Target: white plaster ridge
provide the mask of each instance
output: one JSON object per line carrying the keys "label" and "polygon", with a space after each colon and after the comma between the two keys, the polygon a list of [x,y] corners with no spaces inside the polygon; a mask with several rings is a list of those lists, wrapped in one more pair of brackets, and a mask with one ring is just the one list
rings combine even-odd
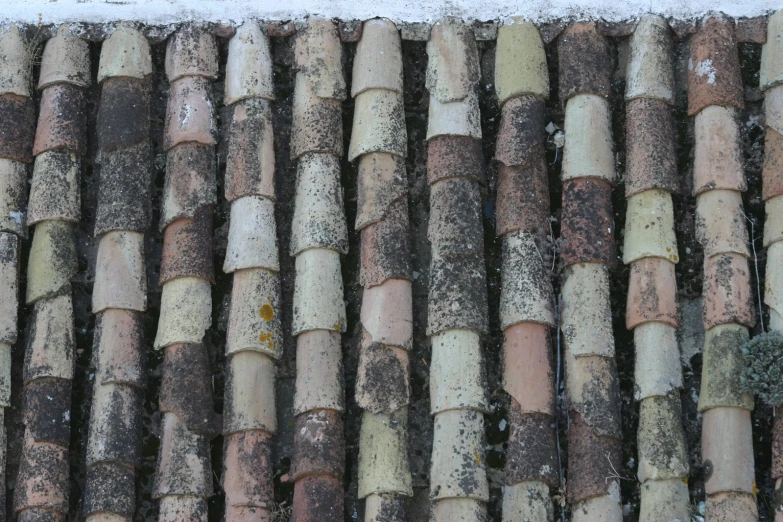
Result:
{"label": "white plaster ridge", "polygon": [[0,0],[0,20],[26,23],[105,22],[128,20],[157,25],[171,24],[187,20],[211,22],[238,23],[248,19],[277,20],[296,20],[311,15],[316,15],[347,20],[386,17],[396,22],[431,22],[447,16],[454,16],[469,20],[493,20],[518,15],[538,23],[564,18],[618,21],[638,18],[642,15],[650,12],[679,19],[699,17],[709,12],[719,11],[736,18],[758,16],[783,7],[783,0],[388,0],[381,2],[362,0],[185,0]]}

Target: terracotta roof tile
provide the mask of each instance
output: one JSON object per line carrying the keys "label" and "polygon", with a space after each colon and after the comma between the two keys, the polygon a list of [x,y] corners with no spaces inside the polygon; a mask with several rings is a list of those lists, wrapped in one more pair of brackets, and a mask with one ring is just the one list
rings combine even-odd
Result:
{"label": "terracotta roof tile", "polygon": [[41,61],[41,67],[38,84],[38,89],[44,89],[52,85],[61,83],[68,84],[78,87],[88,87],[91,83],[89,48],[87,42],[74,35],[66,23],[59,27],[55,36],[46,42]]}
{"label": "terracotta roof tile", "polygon": [[680,478],[666,480],[648,481],[641,485],[640,517],[656,517],[662,520],[687,520],[690,512],[688,507],[690,503],[688,485]]}
{"label": "terracotta roof tile", "polygon": [[682,414],[679,391],[675,391],[665,396],[650,397],[640,402],[638,434],[637,438],[639,463],[637,475],[640,482],[654,481],[680,478],[689,476],[690,466],[687,446],[681,418]]}
{"label": "terracotta roof tile", "polygon": [[[189,496],[206,498],[213,494],[212,475],[210,471],[210,448],[209,437],[204,434],[190,432],[182,421],[173,413],[162,414],[162,436],[160,440],[160,448],[152,492],[152,497],[156,499],[166,496]],[[173,522],[177,518],[167,518]]]}
{"label": "terracotta roof tile", "polygon": [[213,205],[217,203],[216,188],[216,176],[215,153],[211,146],[194,143],[185,143],[176,147],[168,153],[161,215],[160,228],[164,228],[173,221],[180,218],[193,218],[198,211],[205,207]]}
{"label": "terracotta roof tile", "polygon": [[747,258],[737,254],[720,254],[705,260],[703,289],[704,305],[704,324],[706,329],[720,324],[737,323],[750,327],[754,325],[756,320],[750,284],[750,274]]}
{"label": "terracotta roof tile", "polygon": [[291,160],[296,159],[308,152],[319,152],[332,154],[338,157],[342,156],[343,150],[342,121],[342,106],[339,100],[319,97],[309,84],[304,73],[300,72],[296,75],[295,86],[295,94],[293,104],[293,118],[291,134]]}
{"label": "terracotta roof tile", "polygon": [[73,306],[69,295],[60,295],[53,298],[37,301],[33,307],[30,332],[27,338],[25,348],[25,361],[23,369],[23,382],[27,383],[38,378],[49,377],[69,380],[73,378],[73,353],[75,349],[74,335],[71,327],[73,320]]}
{"label": "terracotta roof tile", "polygon": [[69,379],[51,378],[39,378],[25,384],[22,395],[22,421],[25,425],[26,435],[33,439],[37,443],[44,442],[68,448],[70,439],[70,420],[71,392],[72,384]]}
{"label": "terracotta roof tile", "polygon": [[781,60],[783,60],[783,47],[780,43],[780,38],[783,34],[783,12],[777,11],[770,15],[767,21],[767,28],[769,36],[766,43],[762,48],[762,52],[760,68],[759,86],[765,90],[777,84],[783,82],[783,67],[781,67]]}
{"label": "terracotta roof tile", "polygon": [[703,417],[704,427],[702,431],[702,463],[710,472],[705,481],[705,492],[709,495],[722,492],[737,491],[753,493],[755,488],[755,478],[753,464],[753,449],[751,429],[750,412],[740,408],[714,408],[704,412]]}
{"label": "terracotta roof tile", "polygon": [[633,328],[636,357],[638,361],[647,361],[647,364],[635,364],[634,383],[634,395],[637,400],[643,400],[650,397],[666,395],[673,390],[681,388],[683,383],[682,372],[680,365],[680,352],[675,328],[662,322],[647,322],[638,325]]}
{"label": "terracotta roof tile", "polygon": [[78,158],[72,152],[64,151],[49,151],[37,156],[31,184],[27,218],[27,224],[31,225],[46,220],[57,220],[73,222],[78,222],[81,214],[80,181],[80,166]]}
{"label": "terracotta roof tile", "polygon": [[762,197],[765,201],[769,199],[783,194],[783,135],[767,127],[765,135],[765,150],[762,177]]}
{"label": "terracotta roof tile", "polygon": [[407,461],[408,447],[407,408],[390,414],[374,414],[365,410],[363,415],[359,447],[358,484],[358,495],[361,499],[372,493],[383,492],[409,497],[413,496],[412,480]]}
{"label": "terracotta roof tile", "polygon": [[[129,468],[141,466],[142,453],[142,418],[141,389],[117,384],[95,386],[92,404],[92,410],[86,460],[89,466],[99,463],[112,461],[125,464]],[[131,469],[126,469],[125,473],[130,473]],[[70,400],[66,406],[70,408]]]}
{"label": "terracotta roof tile", "polygon": [[43,152],[60,149],[67,149],[77,154],[85,153],[86,146],[86,97],[83,89],[69,84],[58,84],[45,88],[41,98],[38,122],[33,149],[33,154],[37,156]]}
{"label": "terracotta roof tile", "polygon": [[665,191],[654,189],[644,191],[628,198],[624,236],[623,263],[628,264],[644,258],[657,257],[677,263],[679,259],[675,230],[673,206],[671,194]]}
{"label": "terracotta roof tile", "polygon": [[556,440],[554,432],[551,427],[553,420],[552,416],[541,413],[523,413],[514,399],[512,399],[510,409],[510,431],[508,445],[506,452],[506,468],[505,481],[508,486],[525,481],[542,481],[551,487],[557,487],[559,483]]}
{"label": "terracotta roof tile", "polygon": [[[276,361],[265,354],[252,351],[243,351],[232,355],[227,361],[226,370],[226,380],[224,396],[223,427],[223,436],[240,432],[250,433],[261,430],[267,433],[267,440],[277,431],[277,420],[275,408],[275,385]],[[272,400],[258,400],[267,397]]]}
{"label": "terracotta roof tile", "polygon": [[210,33],[192,26],[188,26],[176,31],[168,40],[166,52],[165,69],[169,81],[174,85],[178,79],[189,77],[202,77],[213,80],[218,74],[218,55],[215,37]]}
{"label": "terracotta roof tile", "polygon": [[164,146],[167,151],[177,145],[189,142],[193,142],[211,146],[216,145],[217,131],[215,119],[215,113],[211,90],[211,80],[197,76],[187,76],[171,84],[169,92],[164,135]]}
{"label": "terracotta roof tile", "polygon": [[362,338],[362,342],[359,352],[359,359],[356,382],[356,402],[363,409],[374,414],[388,412],[394,412],[409,404],[410,398],[409,379],[410,375],[408,353],[405,349],[374,342],[365,330]]}
{"label": "terracotta roof tile", "polygon": [[[780,276],[783,275],[780,270],[768,270],[766,275],[763,292],[764,292],[764,303],[769,306],[771,311],[775,311],[779,313],[783,311],[783,281]],[[777,266],[777,264],[783,262],[783,242],[775,242],[767,249],[767,264],[770,266]]]}
{"label": "terracotta roof tile", "polygon": [[430,96],[427,132],[426,139],[428,140],[440,136],[465,136],[478,139],[482,137],[478,92],[473,88],[463,100],[446,103],[439,102],[434,96]]}
{"label": "terracotta roof tile", "polygon": [[[504,486],[503,507],[503,513],[507,516],[515,520],[543,520],[554,517],[552,503],[549,498],[550,492],[549,486],[543,482],[535,481],[525,481],[518,484]],[[536,499],[532,503],[530,499]]]}
{"label": "terracotta roof tile", "polygon": [[27,170],[25,164],[12,160],[0,159],[0,232],[8,232],[23,238],[27,238],[27,229],[25,216],[27,208]]}
{"label": "terracotta roof tile", "polygon": [[87,467],[87,476],[83,499],[82,514],[86,516],[97,514],[107,516],[107,513],[118,514],[129,518],[133,516],[135,511],[135,494],[134,473],[132,469],[122,464],[115,462],[105,462]]}
{"label": "terracotta roof tile", "polygon": [[783,240],[783,197],[775,197],[765,202],[766,218],[764,225],[763,240],[763,244],[766,248],[773,243],[778,241]]}
{"label": "terracotta roof tile", "polygon": [[97,79],[99,83],[111,78],[124,78],[143,79],[152,74],[152,64],[149,43],[141,32],[131,26],[121,25],[102,43]]}
{"label": "terracotta roof tile", "polygon": [[428,140],[427,177],[427,182],[432,185],[441,180],[453,177],[462,177],[481,182],[485,180],[483,154],[480,141],[471,137],[443,135]]}
{"label": "terracotta roof tile", "polygon": [[369,89],[383,89],[403,93],[403,67],[401,41],[397,28],[389,19],[369,19],[362,24],[361,38],[357,46],[353,69],[353,76],[351,86],[351,96],[355,97]]}
{"label": "terracotta roof tile", "polygon": [[205,279],[197,277],[180,277],[171,280],[163,286],[160,313],[154,347],[159,348],[179,343],[190,343],[197,344],[201,342],[206,331],[212,323],[212,304],[210,283]]}
{"label": "terracotta roof tile", "polygon": [[96,383],[101,384],[126,384],[142,389],[145,383],[145,370],[144,366],[146,350],[145,341],[143,333],[143,317],[141,313],[129,310],[109,309],[96,315],[95,330],[93,350],[93,364],[96,368]]}
{"label": "terracotta roof tile", "polygon": [[783,88],[777,85],[764,92],[764,101],[765,123],[767,128],[771,128],[779,133],[783,133]]}
{"label": "terracotta roof tile", "polygon": [[727,19],[719,17],[708,17],[702,23],[700,28],[691,39],[688,66],[688,115],[695,115],[707,106],[718,105],[743,108],[743,92],[736,40],[732,23]]}
{"label": "terracotta roof tile", "polygon": [[350,144],[347,157],[349,161],[353,161],[361,155],[372,152],[386,152],[395,154],[403,157],[407,156],[407,134],[405,124],[405,113],[402,93],[385,89],[369,89],[358,94],[355,99],[355,110]]}
{"label": "terracotta roof tile", "polygon": [[743,43],[765,44],[767,39],[767,17],[763,16],[748,18],[738,18],[735,22],[735,32],[738,42]]}
{"label": "terracotta roof tile", "polygon": [[269,433],[257,430],[234,433],[226,437],[224,456],[224,473],[222,481],[222,486],[226,495],[226,516],[232,515],[231,520],[247,520],[243,518],[234,518],[236,511],[253,507],[259,508],[256,517],[263,519],[260,515],[266,511],[271,511],[274,500],[274,493],[271,482],[265,479],[274,473],[272,457],[272,450],[273,442]]}
{"label": "terracotta roof tile", "polygon": [[503,330],[512,325],[522,322],[532,322],[555,326],[555,316],[553,308],[554,300],[550,278],[550,267],[545,262],[535,236],[523,232],[509,233],[503,237],[500,306],[500,326]]}
{"label": "terracotta roof tile", "polygon": [[249,98],[236,103],[232,109],[232,117],[228,125],[228,151],[226,160],[225,183],[225,197],[231,203],[241,197],[252,195],[275,199],[274,175],[275,165],[272,117],[269,102],[259,98]]}
{"label": "terracotta roof tile", "polygon": [[639,98],[660,100],[671,105],[674,101],[674,66],[672,58],[672,43],[671,32],[667,23],[663,18],[653,15],[645,15],[638,23],[631,37],[630,48],[630,55],[626,75],[626,81],[625,100],[631,100]]}
{"label": "terracotta roof tile", "polygon": [[736,522],[744,520],[758,520],[758,509],[756,496],[751,494],[739,492],[722,492],[711,496],[711,502],[707,503],[706,515],[711,521],[718,522]]}
{"label": "terracotta roof tile", "polygon": [[466,255],[432,256],[429,277],[428,318],[427,334],[432,335],[451,329],[465,329],[484,332],[488,329],[487,306],[487,294],[483,253],[478,255]]}
{"label": "terracotta roof tile", "polygon": [[496,225],[496,234],[500,236],[518,230],[533,232],[540,231],[548,232],[550,228],[550,213],[547,166],[543,151],[537,159],[533,159],[528,165],[508,167],[502,164],[498,166]]}
{"label": "terracotta roof tile", "polygon": [[30,88],[32,84],[30,63],[31,59],[26,40],[15,25],[11,24],[0,32],[0,48],[5,49],[0,60],[0,94],[10,93],[29,98],[31,95]]}
{"label": "terracotta roof tile", "polygon": [[561,313],[560,327],[563,333],[563,339],[570,352],[576,357],[593,356],[614,357],[614,346],[609,291],[609,273],[604,265],[596,263],[575,264],[569,268],[561,289],[563,302]]}
{"label": "terracotta roof tile", "polygon": [[566,140],[563,155],[562,180],[570,180],[580,178],[593,178],[613,183],[616,177],[611,128],[611,111],[607,100],[594,95],[577,95],[566,105],[565,124]]}
{"label": "terracotta roof tile", "polygon": [[248,99],[259,98],[270,100],[274,99],[274,92],[272,74],[272,63],[269,42],[256,22],[247,22],[240,26],[229,42],[229,51],[226,66],[225,96],[224,103],[230,105],[242,100]]}
{"label": "terracotta roof tile", "polygon": [[206,515],[208,510],[207,499],[193,496],[182,496],[173,495],[161,497],[159,501],[158,522],[179,522],[182,520],[202,520]]}
{"label": "terracotta roof tile", "polygon": [[294,290],[293,309],[292,335],[297,335],[310,330],[320,329],[343,332],[346,327],[345,302],[339,296],[344,295],[339,253],[333,250],[312,248],[299,253],[296,258],[296,277]]}
{"label": "terracotta roof tile", "polygon": [[148,141],[150,130],[150,79],[120,78],[108,78],[102,85],[100,106],[97,121],[97,133],[102,154],[111,151],[128,148]]}
{"label": "terracotta roof tile", "polygon": [[342,47],[336,25],[330,20],[319,18],[310,18],[303,30],[297,33],[295,49],[295,61],[304,81],[312,91],[313,95],[319,98],[340,101],[345,100],[347,96],[346,87],[342,66]]}
{"label": "terracotta roof tile", "polygon": [[19,300],[20,261],[21,255],[20,238],[12,233],[0,232],[0,343],[14,344],[17,340],[18,332],[17,324]]}
{"label": "terracotta roof tile", "polygon": [[470,411],[488,413],[490,409],[486,379],[483,372],[482,355],[482,346],[479,334],[473,331],[450,329],[432,336],[432,358],[430,364],[430,414],[436,415],[449,411]]}
{"label": "terracotta roof tile", "polygon": [[146,310],[146,296],[147,286],[144,257],[144,235],[134,232],[118,231],[108,233],[102,237],[98,245],[92,301],[93,313],[98,313],[108,308],[134,310],[142,312]]}
{"label": "terracotta roof tile", "polygon": [[675,151],[675,136],[674,121],[669,106],[663,101],[647,98],[636,98],[626,103],[626,157],[625,190],[626,197],[630,197],[643,191],[653,189],[660,189],[675,193],[679,192],[680,182],[677,166],[677,159]]}
{"label": "terracotta roof tile", "polygon": [[578,415],[580,424],[584,424],[593,435],[589,436],[613,438],[619,442],[622,435],[620,413],[620,396],[616,365],[614,358],[598,356],[575,356],[568,351],[565,356],[566,372],[568,376],[566,383],[566,390],[569,396],[569,414],[572,418],[571,428],[575,423],[574,418]]}
{"label": "terracotta roof tile", "polygon": [[393,517],[397,517],[397,519],[404,518],[407,512],[406,505],[406,501],[405,497],[389,493],[390,494],[374,494],[368,495],[365,499],[365,516],[372,520],[374,516],[376,520],[380,517],[388,515]]}
{"label": "terracotta roof tile", "polygon": [[97,236],[113,230],[127,230],[142,233],[148,229],[151,223],[152,158],[152,152],[149,143],[145,142],[130,148],[102,154],[102,161],[99,168],[100,180],[98,191],[94,234]]}
{"label": "terracotta roof tile", "polygon": [[550,87],[544,46],[538,30],[532,23],[525,21],[520,17],[513,17],[498,28],[497,44],[495,54],[495,88],[498,98],[498,104],[502,106],[508,101],[517,96],[531,95],[543,99],[548,99]]}
{"label": "terracotta roof tile", "polygon": [[594,22],[576,22],[569,26],[558,38],[559,84],[560,99],[563,104],[576,94],[592,94],[604,97],[608,97],[610,93],[610,85],[612,72],[614,68],[608,39],[598,33]]}
{"label": "terracotta roof tile", "polygon": [[563,205],[561,225],[562,242],[560,255],[566,266],[578,263],[587,263],[596,262],[611,266],[616,263],[616,254],[613,234],[614,230],[611,197],[612,187],[601,179],[579,178],[563,182]]}
{"label": "terracotta roof tile", "polygon": [[452,497],[444,498],[433,504],[432,511],[432,518],[439,520],[483,520],[486,516],[486,505],[484,501],[478,500],[472,498]]}
{"label": "terracotta roof tile", "polygon": [[578,414],[571,414],[568,433],[568,445],[569,449],[568,460],[569,477],[568,500],[572,504],[586,500],[593,497],[599,497],[608,493],[612,482],[605,479],[614,475],[612,470],[621,465],[622,451],[622,445],[620,440],[615,438],[601,435],[584,422]]}
{"label": "terracotta roof tile", "polygon": [[297,336],[296,379],[296,394],[294,398],[294,414],[300,414],[316,410],[334,410],[343,411],[344,405],[342,371],[342,355],[339,332],[322,329],[302,333]]}
{"label": "terracotta roof tile", "polygon": [[231,215],[232,225],[229,231],[228,242],[223,269],[225,273],[247,268],[263,268],[273,271],[279,271],[278,250],[273,202],[268,199],[252,196],[247,196],[234,201],[231,207]]}
{"label": "terracotta roof tile", "polygon": [[625,319],[627,329],[631,330],[642,324],[655,321],[664,323],[676,328],[678,324],[678,314],[676,297],[677,289],[674,263],[658,257],[647,257],[639,260],[631,264],[631,268]]}
{"label": "terracotta roof tile", "polygon": [[427,45],[428,61],[426,75],[426,86],[434,99],[441,103],[455,102],[465,99],[473,90],[479,79],[479,59],[474,34],[472,28],[455,19],[446,18],[433,25]]}
{"label": "terracotta roof tile", "polygon": [[740,376],[743,371],[745,363],[742,348],[749,338],[747,330],[743,326],[735,324],[720,324],[706,331],[703,353],[703,365],[701,386],[698,406],[700,411],[706,411],[712,409],[742,408],[749,411],[753,409],[754,404],[752,395],[744,391],[740,384]]}
{"label": "terracotta roof tile", "polygon": [[[504,370],[503,389],[511,395],[515,405],[521,413],[540,413],[551,415],[555,414],[553,379],[554,375],[549,338],[549,329],[546,325],[525,322],[516,324],[504,329]],[[543,385],[544,381],[550,385]]]}
{"label": "terracotta roof tile", "polygon": [[159,281],[159,285],[164,285],[173,279],[182,277],[201,278],[214,283],[214,273],[212,249],[212,214],[211,209],[207,207],[196,212],[193,219],[187,218],[179,219],[169,224],[165,229]]}
{"label": "terracotta roof tile", "polygon": [[329,475],[336,478],[342,478],[344,471],[345,448],[344,444],[342,415],[334,410],[323,409],[310,411],[297,416],[294,422],[294,444],[291,468],[291,476],[295,481],[309,475]]}
{"label": "terracotta roof tile", "polygon": [[[482,413],[476,411],[463,409],[443,412],[437,415],[434,420],[432,465],[430,471],[430,496],[433,501],[456,497],[487,501],[489,497],[489,490],[485,469],[486,463],[484,453],[484,421]],[[468,454],[472,458],[464,458]]]}
{"label": "terracotta roof tile", "polygon": [[28,259],[27,276],[26,303],[30,304],[42,298],[53,296],[68,285],[71,278],[78,273],[78,266],[73,224],[63,221],[43,221],[37,225]]}
{"label": "terracotta roof tile", "polygon": [[372,341],[409,350],[412,346],[413,329],[412,294],[412,284],[409,280],[397,279],[388,279],[381,284],[365,289],[363,295],[360,320],[367,334]]}
{"label": "terracotta roof tile", "polygon": [[696,203],[696,237],[704,249],[705,256],[709,258],[718,254],[735,253],[750,258],[750,251],[748,247],[748,234],[741,193],[733,190],[709,190],[698,197]]}
{"label": "terracotta roof tile", "polygon": [[280,285],[278,275],[263,269],[248,269],[234,272],[231,304],[226,344],[226,354],[230,355],[245,350],[259,351],[276,358],[281,356],[283,347],[282,318],[283,313],[280,296]]}
{"label": "terracotta roof tile", "polygon": [[546,114],[544,101],[533,96],[528,95],[512,98],[503,107],[495,154],[495,159],[507,166],[520,165],[529,165],[539,157],[543,156],[546,120]]}
{"label": "terracotta roof tile", "polygon": [[743,191],[747,190],[747,185],[744,174],[741,156],[738,124],[736,110],[730,107],[710,106],[698,113],[695,118],[695,137],[693,173],[694,195],[698,195],[706,191],[714,189],[721,189]]}
{"label": "terracotta roof tile", "polygon": [[343,518],[344,506],[343,484],[342,477],[338,478],[326,475],[317,475],[300,478],[294,485],[294,496],[292,518],[298,522],[320,522],[324,521],[337,522]]}
{"label": "terracotta roof tile", "polygon": [[0,121],[0,157],[27,163],[33,161],[32,148],[35,134],[36,118],[36,111],[35,104],[32,98],[19,96],[15,94],[0,94],[0,113],[2,117]]}
{"label": "terracotta roof tile", "polygon": [[360,230],[371,224],[377,223],[385,218],[397,200],[405,197],[407,190],[407,176],[405,168],[405,161],[402,157],[388,153],[370,153],[362,155],[359,161],[359,169],[357,185],[357,213],[355,225],[355,230]]}
{"label": "terracotta roof tile", "polygon": [[483,230],[481,222],[481,197],[478,186],[473,180],[462,178],[450,178],[431,185],[430,191],[430,216],[427,236],[432,246],[432,252],[440,255],[479,254],[483,252]]}
{"label": "terracotta roof tile", "polygon": [[13,500],[14,511],[18,513],[23,509],[38,508],[43,508],[64,514],[68,514],[68,471],[68,448],[54,444],[37,442],[26,432],[23,441],[23,445]]}

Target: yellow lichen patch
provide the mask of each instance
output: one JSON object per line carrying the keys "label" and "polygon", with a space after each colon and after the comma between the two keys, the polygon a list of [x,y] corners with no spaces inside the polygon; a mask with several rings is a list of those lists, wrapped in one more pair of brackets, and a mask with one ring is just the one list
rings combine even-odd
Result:
{"label": "yellow lichen patch", "polygon": [[758,491],[755,481],[755,479],[752,484],[752,493],[755,497],[757,495]]}
{"label": "yellow lichen patch", "polygon": [[482,464],[481,463],[481,457],[479,453],[475,448],[473,451],[475,463],[478,465]]}
{"label": "yellow lichen patch", "polygon": [[260,317],[266,321],[272,321],[275,315],[273,306],[269,304],[265,304],[260,307],[259,312]]}
{"label": "yellow lichen patch", "polygon": [[271,333],[261,333],[259,336],[259,341],[262,342],[266,342],[273,338],[273,334]]}

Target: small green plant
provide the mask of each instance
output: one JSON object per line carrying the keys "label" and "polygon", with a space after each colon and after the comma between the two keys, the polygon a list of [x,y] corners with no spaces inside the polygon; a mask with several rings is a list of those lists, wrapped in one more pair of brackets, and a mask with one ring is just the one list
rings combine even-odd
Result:
{"label": "small green plant", "polygon": [[747,341],[743,347],[743,353],[745,361],[745,367],[740,377],[740,382],[743,389],[758,396],[764,402],[774,407],[780,406],[783,402],[783,337],[775,333],[770,332],[761,334]]}

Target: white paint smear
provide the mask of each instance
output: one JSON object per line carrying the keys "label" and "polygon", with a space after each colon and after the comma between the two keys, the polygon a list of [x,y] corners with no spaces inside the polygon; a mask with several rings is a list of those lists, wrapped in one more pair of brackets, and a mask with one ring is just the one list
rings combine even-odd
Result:
{"label": "white paint smear", "polygon": [[783,0],[659,0],[652,2],[645,0],[390,0],[383,2],[369,2],[365,0],[290,0],[283,2],[275,0],[0,0],[0,20],[29,23],[102,22],[129,20],[152,24],[170,24],[188,20],[229,23],[233,24],[251,19],[274,20],[296,20],[315,15],[346,20],[364,20],[376,17],[386,17],[396,22],[431,22],[447,16],[454,16],[469,20],[503,20],[516,15],[538,23],[561,18],[576,19],[604,19],[610,21],[634,19],[650,12],[680,19],[687,19],[718,11],[733,17],[750,17],[764,14],[783,7]]}

